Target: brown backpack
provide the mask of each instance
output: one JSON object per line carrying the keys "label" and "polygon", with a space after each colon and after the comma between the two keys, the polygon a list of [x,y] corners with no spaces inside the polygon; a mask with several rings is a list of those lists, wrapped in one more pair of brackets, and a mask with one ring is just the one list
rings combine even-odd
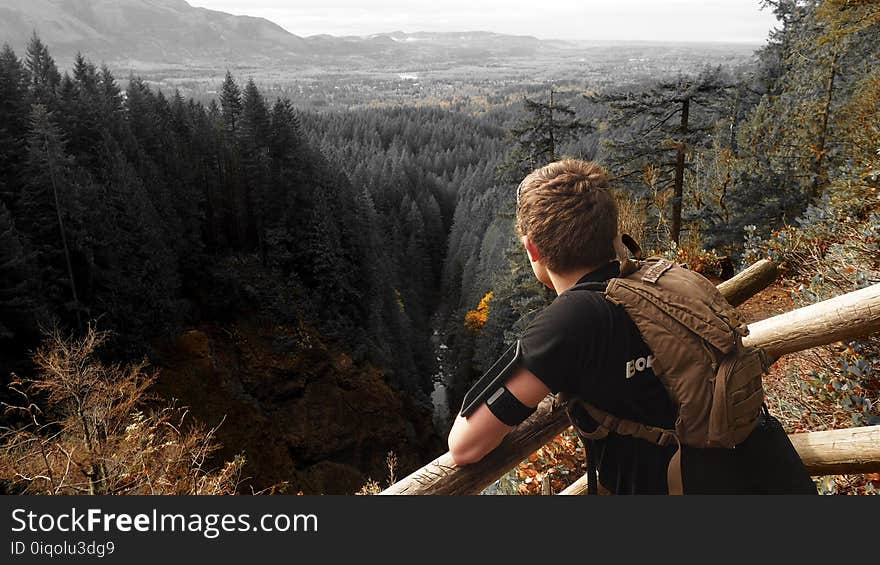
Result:
{"label": "brown backpack", "polygon": [[[643,439],[662,446],[677,444],[679,448],[669,465],[668,481],[670,494],[681,494],[680,446],[684,445],[701,448],[732,448],[747,438],[758,424],[764,397],[762,378],[770,366],[762,349],[742,345],[742,337],[748,334],[748,329],[737,310],[728,303],[713,284],[701,275],[667,259],[656,257],[641,261],[622,260],[620,277],[610,280],[604,290],[606,299],[623,307],[634,322],[654,357],[652,368],[679,409],[675,429],[664,429],[617,417],[576,397],[568,405],[570,419],[583,439],[599,439],[611,432]],[[598,426],[591,433],[581,429],[571,411],[577,405],[582,406]],[[627,243],[638,259],[641,251],[630,238]],[[586,282],[583,290],[598,290]]]}

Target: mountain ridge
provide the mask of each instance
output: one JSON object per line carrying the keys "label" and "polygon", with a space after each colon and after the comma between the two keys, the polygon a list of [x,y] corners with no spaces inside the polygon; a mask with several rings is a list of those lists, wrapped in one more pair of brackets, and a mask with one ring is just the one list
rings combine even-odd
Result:
{"label": "mountain ridge", "polygon": [[317,63],[341,57],[369,60],[378,64],[397,63],[440,57],[484,58],[529,55],[541,48],[558,49],[556,42],[545,42],[531,36],[509,35],[484,30],[444,32],[404,32],[400,30],[363,36],[336,36],[321,34],[304,37],[294,34],[266,18],[236,15],[191,5],[184,0],[5,0],[0,9],[0,42],[7,42],[20,54],[35,31],[64,67],[79,51],[94,60],[125,67],[168,65],[227,67],[251,65]]}

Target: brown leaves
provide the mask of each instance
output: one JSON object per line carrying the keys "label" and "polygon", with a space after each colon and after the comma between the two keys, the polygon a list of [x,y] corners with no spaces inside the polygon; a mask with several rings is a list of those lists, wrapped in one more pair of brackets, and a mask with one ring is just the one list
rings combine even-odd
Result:
{"label": "brown leaves", "polygon": [[517,478],[521,481],[519,488],[521,494],[540,495],[545,476],[549,477],[552,492],[557,493],[563,490],[581,476],[584,471],[583,461],[584,457],[580,441],[570,429],[559,434],[547,444],[540,448],[517,466],[515,470]]}

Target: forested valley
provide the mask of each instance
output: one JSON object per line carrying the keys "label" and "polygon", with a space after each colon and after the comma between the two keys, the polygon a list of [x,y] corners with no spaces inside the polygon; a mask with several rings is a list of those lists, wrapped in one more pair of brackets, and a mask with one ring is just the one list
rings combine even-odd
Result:
{"label": "forested valley", "polygon": [[[70,70],[60,69],[38,36],[20,55],[6,45],[0,53],[0,346],[5,454],[0,470],[3,491],[36,493],[263,492],[353,493],[396,472],[399,477],[445,450],[443,421],[436,418],[430,396],[441,381],[454,411],[466,389],[552,297],[535,281],[513,229],[515,187],[526,172],[563,156],[597,160],[609,169],[621,209],[622,228],[654,252],[675,258],[716,279],[763,256],[782,264],[795,303],[808,303],[880,281],[880,7],[868,0],[766,0],[780,22],[748,70],[709,66],[698,73],[663,76],[623,90],[545,86],[524,88],[519,102],[456,108],[427,105],[316,111],[267,97],[254,81],[228,71],[220,93],[206,101],[155,89],[137,77],[120,78],[81,55]],[[880,344],[871,338],[851,343],[805,373],[801,393],[821,397],[852,426],[880,422]],[[781,393],[779,402],[807,426],[823,426]],[[56,476],[73,461],[74,477]]]}

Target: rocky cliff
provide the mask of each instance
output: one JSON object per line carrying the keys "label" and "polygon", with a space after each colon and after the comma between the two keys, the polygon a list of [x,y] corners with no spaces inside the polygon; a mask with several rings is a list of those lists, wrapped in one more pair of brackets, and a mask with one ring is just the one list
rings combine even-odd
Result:
{"label": "rocky cliff", "polygon": [[252,323],[240,323],[230,326],[205,325],[185,332],[172,342],[160,346],[155,363],[161,372],[155,391],[165,398],[175,398],[190,408],[196,419],[211,427],[223,421],[216,436],[223,445],[216,458],[229,459],[242,452],[247,460],[245,489],[261,489],[287,481],[287,492],[346,494],[354,493],[370,478],[382,482],[386,476],[385,456],[392,450],[399,459],[398,478],[443,451],[443,441],[433,433],[430,408],[419,405],[384,382],[381,371],[368,364],[354,363],[348,355],[324,343],[316,331],[306,327],[263,326]]}

